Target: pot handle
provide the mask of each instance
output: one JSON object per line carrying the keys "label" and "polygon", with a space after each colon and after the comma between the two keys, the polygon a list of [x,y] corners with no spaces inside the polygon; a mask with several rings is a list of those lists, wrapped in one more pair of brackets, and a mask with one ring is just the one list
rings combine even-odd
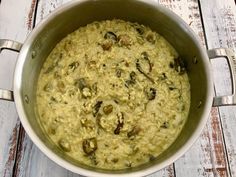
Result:
{"label": "pot handle", "polygon": [[225,106],[236,105],[236,83],[235,85],[236,79],[236,54],[232,49],[224,48],[218,48],[214,49],[208,50],[208,55],[210,59],[212,59],[220,57],[225,57],[227,60],[229,67],[231,76],[232,86],[232,95],[227,96],[218,96],[213,99],[213,106]]}
{"label": "pot handle", "polygon": [[[6,49],[14,51],[19,52],[22,46],[22,44],[18,42],[10,40],[4,39],[0,39],[0,54],[3,49]],[[0,100],[14,101],[14,98],[13,91],[10,90],[0,89]]]}

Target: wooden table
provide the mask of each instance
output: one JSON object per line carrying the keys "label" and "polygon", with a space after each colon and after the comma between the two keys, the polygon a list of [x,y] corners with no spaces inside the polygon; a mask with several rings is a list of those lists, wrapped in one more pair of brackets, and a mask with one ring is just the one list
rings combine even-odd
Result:
{"label": "wooden table", "polygon": [[[201,135],[194,145],[189,151],[173,164],[158,172],[148,176],[151,177],[167,176],[174,177],[225,176],[231,176],[236,177],[236,107],[230,106],[228,107],[212,108],[210,118]],[[0,176],[7,177],[11,176],[18,177],[78,177],[79,175],[73,173],[59,166],[46,157],[31,141],[20,124],[14,103],[4,101],[0,101]],[[203,45],[208,49],[220,47],[230,47],[236,51],[236,5],[234,0],[156,0],[156,2],[166,6],[184,19],[200,38]],[[0,0],[0,38],[6,38],[15,40],[23,43],[27,36],[37,23],[59,6],[70,0]],[[212,61],[215,86],[215,91],[217,95],[229,94],[231,91],[231,84],[229,71],[226,60],[221,59],[216,59]],[[13,52],[3,51],[0,56],[0,87],[11,89],[12,85],[13,75],[17,54]]]}

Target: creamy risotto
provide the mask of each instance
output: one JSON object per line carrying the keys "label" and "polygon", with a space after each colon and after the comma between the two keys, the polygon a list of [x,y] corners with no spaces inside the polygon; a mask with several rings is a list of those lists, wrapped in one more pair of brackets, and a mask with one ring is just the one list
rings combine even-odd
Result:
{"label": "creamy risotto", "polygon": [[187,118],[190,105],[190,87],[184,61],[178,55],[174,48],[161,36],[147,27],[134,23],[117,20],[94,22],[71,33],[57,44],[46,60],[40,74],[37,87],[37,104],[36,109],[39,115],[39,122],[52,141],[65,153],[75,159],[87,165],[105,169],[121,169],[133,167],[153,160],[173,143],[182,129]]}

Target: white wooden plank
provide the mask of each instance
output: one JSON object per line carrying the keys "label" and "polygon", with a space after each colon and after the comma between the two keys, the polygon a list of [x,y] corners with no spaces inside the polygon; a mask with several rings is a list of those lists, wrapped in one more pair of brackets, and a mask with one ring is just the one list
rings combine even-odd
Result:
{"label": "white wooden plank", "polygon": [[228,172],[227,159],[225,159],[226,154],[225,154],[220,122],[219,121],[219,114],[217,108],[212,108],[210,117],[206,126],[201,135],[190,150],[182,157],[177,161],[175,163],[176,176],[190,176],[194,177],[201,176],[213,176],[211,177],[218,176],[228,176]]}
{"label": "white wooden plank", "polygon": [[[231,0],[223,1],[225,0],[211,0],[207,1],[201,0],[201,7],[203,14],[203,18],[208,46],[209,49],[220,47],[228,47],[234,49],[236,52],[236,8],[235,1]],[[229,166],[232,176],[236,176],[236,141],[235,137],[236,133],[236,109],[234,105],[230,107],[223,107],[219,108],[222,124],[223,132],[225,139],[225,144],[228,156]],[[223,60],[217,59],[212,62],[214,71],[214,81],[217,95],[229,94],[231,86],[231,81],[230,81],[227,63]]]}
{"label": "white wooden plank", "polygon": [[201,39],[203,45],[205,45],[204,41],[204,35],[202,27],[201,19],[197,0],[157,0],[158,2],[169,9],[170,9],[183,19],[194,31],[200,38],[200,41]]}
{"label": "white wooden plank", "polygon": [[[224,157],[225,155],[224,150],[224,146],[222,145],[223,139],[221,132],[220,126],[219,117],[217,110],[213,109],[212,112],[211,117],[208,122],[206,127],[200,137],[194,145],[185,155],[175,162],[175,168],[176,176],[219,176],[223,175],[223,176],[227,174],[227,164]],[[204,35],[202,27],[200,14],[197,0],[160,0],[161,3],[172,10],[183,18],[195,32],[199,36],[201,41],[204,46],[205,44]]]}
{"label": "white wooden plank", "polygon": [[16,168],[15,176],[20,177],[80,177],[82,176],[73,173],[59,166],[55,163],[46,157],[32,142],[29,138],[24,131],[22,131],[21,138],[22,140],[19,146],[19,150],[20,154],[19,160],[17,161]]}
{"label": "white wooden plank", "polygon": [[68,2],[73,1],[71,0],[50,0],[52,1],[44,0],[40,0],[38,4],[38,8],[39,10],[37,11],[36,22],[37,23],[39,22],[48,15],[54,10],[58,7],[61,7],[59,6],[63,5]]}
{"label": "white wooden plank", "polygon": [[[0,176],[8,177],[12,176],[16,153],[17,145],[18,134],[20,125],[14,103],[4,101],[0,101],[0,141],[1,139],[0,148]],[[30,1],[26,0],[22,2],[13,0],[3,0],[0,4],[0,39],[6,39],[6,38],[18,41],[23,42],[28,32],[28,28],[26,27],[27,11],[30,7]],[[17,53],[11,52],[4,50],[0,55],[0,88],[12,89],[13,74],[14,70],[15,62],[17,57]]]}
{"label": "white wooden plank", "polygon": [[[212,121],[209,121],[208,126],[199,140],[191,150],[183,157],[175,163],[176,168],[175,168],[177,176],[213,176],[217,175],[226,174],[225,163],[218,165],[215,161],[217,160],[218,154],[214,153],[215,149],[214,143],[220,144],[219,145],[220,152],[223,152],[223,148],[221,144],[222,140],[222,137],[220,133],[220,124],[218,120],[218,115],[217,111],[213,110],[213,111],[215,118],[210,119],[217,125],[218,129],[217,131],[213,131],[212,126]],[[42,174],[49,176],[55,174],[66,176],[76,175],[69,172],[57,166],[43,155],[35,147],[31,148],[32,144],[27,137],[25,137],[22,146],[26,151],[22,152],[22,155],[19,167],[22,169],[18,174],[18,176],[24,175],[31,176],[39,176]],[[201,21],[199,16],[198,5],[197,1],[189,0],[184,0],[182,1],[178,0],[174,1],[168,0],[159,0],[159,3],[163,4],[170,8],[183,17],[186,21],[194,30],[200,37],[203,41],[204,37],[203,32],[201,28]],[[41,19],[47,14],[51,12],[51,10],[60,5],[63,1],[54,1],[49,4],[49,1],[41,0],[39,6],[40,12],[36,19]],[[174,174],[173,165],[167,168],[149,176],[170,176]],[[35,164],[34,160],[32,160],[36,158],[40,160],[39,165],[33,165],[31,164]],[[213,139],[213,135],[219,137],[220,142]],[[53,174],[49,174],[48,172],[50,168],[53,168]],[[219,153],[220,160],[224,154]],[[220,169],[223,173],[216,171]],[[30,157],[25,154],[31,154]],[[214,132],[210,136],[210,132]],[[45,168],[44,164],[48,164]]]}
{"label": "white wooden plank", "polygon": [[[17,120],[17,115],[14,109],[14,104],[12,103],[6,103],[2,101],[0,101],[0,137],[1,141],[0,148],[0,176],[9,177],[12,175],[12,172],[14,164],[16,154],[17,144],[18,132],[20,123]],[[14,110],[13,114],[9,111]]]}

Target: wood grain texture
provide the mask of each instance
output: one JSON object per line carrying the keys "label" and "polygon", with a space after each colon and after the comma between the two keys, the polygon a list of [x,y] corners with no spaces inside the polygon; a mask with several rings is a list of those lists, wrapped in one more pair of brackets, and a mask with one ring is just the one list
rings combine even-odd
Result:
{"label": "wood grain texture", "polygon": [[69,171],[64,169],[64,168],[59,166],[47,157],[34,145],[30,139],[22,129],[21,135],[21,139],[18,150],[18,155],[14,177],[82,177],[81,175],[75,174]]}
{"label": "wood grain texture", "polygon": [[16,113],[10,115],[12,116],[7,115],[7,113],[11,113],[8,111],[15,108],[14,107],[13,103],[8,103],[8,104],[1,102],[0,101],[1,106],[0,107],[0,112],[5,114],[0,114],[0,130],[1,136],[0,153],[1,154],[0,159],[0,176],[7,177],[8,177],[12,176],[14,165],[16,154],[17,144],[18,134],[20,123],[17,119],[16,114]]}
{"label": "wood grain texture", "polygon": [[[20,123],[15,107],[14,103],[4,101],[0,101],[0,141],[1,139],[0,148],[0,176],[9,177],[13,175],[13,171],[16,155],[17,144],[18,140]],[[10,39],[22,42],[24,41],[28,33],[28,30],[26,24],[27,15],[27,11],[30,7],[29,4],[30,0],[21,1],[8,0],[1,1],[0,8],[0,39]],[[12,89],[12,85],[14,68],[17,56],[17,53],[4,50],[0,55],[1,64],[0,65],[0,87],[3,88]]]}
{"label": "wood grain texture", "polygon": [[[201,7],[203,14],[203,19],[207,40],[208,48],[210,49],[220,47],[228,47],[234,49],[236,52],[236,10],[235,1],[231,0],[224,1],[222,0],[211,0],[207,1],[201,0]],[[222,126],[226,149],[231,176],[236,176],[236,137],[235,139],[236,131],[236,106],[231,106],[229,107],[220,107],[219,110],[221,117]],[[216,92],[217,95],[222,95],[231,93],[231,82],[227,62],[221,58],[220,59],[216,59],[212,62],[214,73],[214,80]]]}
{"label": "wood grain texture", "polygon": [[210,117],[206,126],[201,135],[195,143],[193,147],[182,157],[179,160],[175,162],[176,172],[176,176],[202,176],[206,177],[211,176],[228,176],[228,164],[224,147],[224,142],[221,130],[221,125],[219,119],[219,114],[217,108],[212,108]]}
{"label": "wood grain texture", "polygon": [[158,2],[169,9],[170,9],[183,19],[192,29],[197,35],[200,39],[203,45],[205,45],[204,40],[205,42],[204,36],[199,9],[197,0],[157,0]]}
{"label": "wood grain texture", "polygon": [[[234,107],[220,108],[221,120],[219,116],[218,108],[213,108],[211,112],[211,116],[206,127],[201,136],[191,149],[173,165],[171,165],[160,171],[148,176],[151,177],[168,176],[170,177],[175,176],[179,177],[190,176],[230,176],[228,175],[236,176],[236,139],[234,138],[236,129],[236,112]],[[2,120],[0,115],[0,133],[3,133],[0,138],[4,137],[4,145],[0,144],[0,170],[0,174],[7,174],[4,176],[11,176],[16,153],[16,143],[15,142],[19,136],[18,150],[14,176],[27,177],[79,177],[80,175],[75,174],[57,165],[40,152],[21,128],[19,135],[19,122],[10,122],[6,119],[10,118],[7,113]],[[207,47],[228,46],[235,48],[235,24],[236,26],[235,17],[236,7],[233,0],[210,0],[206,1],[202,0],[200,2],[203,15],[203,20],[206,33]],[[5,23],[8,28],[13,27],[18,30],[17,24],[7,25],[8,20],[1,17],[8,18],[8,13],[2,15],[1,9],[11,9],[15,10],[21,7],[24,15],[17,14],[20,19],[16,23],[23,23],[17,34],[21,41],[32,30],[33,26],[53,11],[53,10],[69,0],[43,0],[37,1],[33,0],[24,0],[22,4],[17,6],[14,0],[4,0],[0,3],[0,38],[6,34],[17,35],[10,30],[2,28],[2,23]],[[164,5],[172,10],[184,19],[200,38],[201,42],[205,45],[205,41],[199,8],[197,0],[156,0],[156,2]],[[228,90],[226,88],[231,86],[227,67],[225,63],[220,60],[215,60],[214,68],[218,66],[217,70],[221,74],[216,74],[215,78],[217,94],[221,94]],[[1,111],[1,101],[0,103],[0,113],[6,112],[11,115],[13,108],[5,106]],[[218,78],[222,74],[226,79],[220,82]],[[1,80],[1,72],[4,72],[9,75],[9,71],[0,71],[0,82]],[[10,88],[11,82],[4,84]],[[11,127],[6,134],[5,132],[6,128]],[[2,160],[2,154],[8,154]],[[35,13],[37,3],[38,1],[37,11],[37,15]],[[12,70],[14,69],[13,64],[11,64]],[[1,165],[7,164],[6,168]],[[1,128],[2,124],[5,129]],[[5,7],[6,3],[9,7]],[[7,54],[8,57],[12,54]],[[10,58],[15,58],[12,55]]]}
{"label": "wood grain texture", "polygon": [[[205,129],[200,137],[196,142],[192,148],[182,157],[177,161],[175,162],[175,166],[176,176],[225,176],[227,173],[227,163],[224,157],[225,157],[223,141],[223,137],[221,133],[219,117],[218,110],[212,109],[210,118]],[[170,8],[184,19],[199,37],[203,45],[205,46],[205,42],[204,33],[202,26],[201,18],[201,14],[199,10],[199,4],[197,0],[161,0],[159,1],[169,8]]]}

